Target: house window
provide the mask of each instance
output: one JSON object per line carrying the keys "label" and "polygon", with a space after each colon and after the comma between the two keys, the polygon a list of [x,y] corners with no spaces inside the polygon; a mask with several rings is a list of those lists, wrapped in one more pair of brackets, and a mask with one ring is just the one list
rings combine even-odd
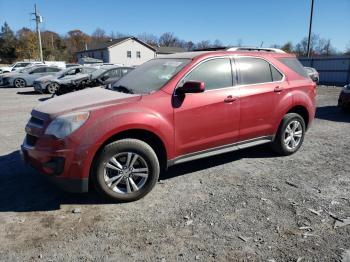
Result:
{"label": "house window", "polygon": [[131,58],[131,51],[127,51],[127,58]]}
{"label": "house window", "polygon": [[136,52],[136,57],[139,58],[141,58],[141,52],[139,51]]}

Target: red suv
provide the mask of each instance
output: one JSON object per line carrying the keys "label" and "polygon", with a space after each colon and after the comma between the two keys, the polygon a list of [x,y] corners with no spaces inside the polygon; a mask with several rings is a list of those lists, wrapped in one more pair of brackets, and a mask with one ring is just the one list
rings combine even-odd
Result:
{"label": "red suv", "polygon": [[158,180],[160,171],[172,165],[265,143],[270,143],[275,151],[282,155],[289,155],[297,151],[303,143],[304,136],[314,117],[315,107],[316,86],[295,56],[286,53],[248,50],[192,52],[171,55],[151,60],[138,67],[113,85],[112,90],[93,88],[51,99],[38,105],[31,113],[31,117],[26,127],[26,135],[22,148],[23,157],[26,161],[67,190],[77,192],[87,192],[91,183],[103,195],[118,201],[133,201],[145,196],[154,186]]}

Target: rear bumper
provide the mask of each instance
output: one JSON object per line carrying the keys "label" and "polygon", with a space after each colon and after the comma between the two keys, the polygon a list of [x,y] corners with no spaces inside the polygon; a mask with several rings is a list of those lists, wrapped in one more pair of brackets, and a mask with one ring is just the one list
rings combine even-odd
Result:
{"label": "rear bumper", "polygon": [[83,177],[79,178],[70,176],[72,172],[73,173],[78,174],[80,170],[69,165],[67,163],[71,162],[71,154],[65,154],[54,152],[49,152],[39,151],[27,146],[26,147],[25,141],[21,148],[21,155],[24,162],[28,164],[38,171],[50,181],[55,184],[60,188],[66,191],[76,193],[81,193],[88,192],[89,184],[89,179]]}

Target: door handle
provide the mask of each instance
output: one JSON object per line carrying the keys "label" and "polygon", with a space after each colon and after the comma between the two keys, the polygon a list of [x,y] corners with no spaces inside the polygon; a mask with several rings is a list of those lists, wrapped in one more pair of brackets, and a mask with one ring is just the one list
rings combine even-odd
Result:
{"label": "door handle", "polygon": [[274,88],[274,92],[278,93],[282,92],[283,88],[279,86],[277,86]]}
{"label": "door handle", "polygon": [[237,97],[232,97],[234,96],[231,95],[227,96],[224,100],[225,103],[229,103],[233,102],[237,100]]}

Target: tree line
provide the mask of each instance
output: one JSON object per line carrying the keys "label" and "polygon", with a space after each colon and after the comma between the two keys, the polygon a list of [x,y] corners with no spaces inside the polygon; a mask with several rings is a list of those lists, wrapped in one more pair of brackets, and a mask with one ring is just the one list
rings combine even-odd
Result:
{"label": "tree line", "polygon": [[[42,45],[44,60],[52,60],[72,62],[76,61],[75,53],[84,49],[91,44],[102,42],[117,38],[129,36],[126,34],[112,31],[109,35],[102,28],[98,28],[90,35],[85,33],[77,29],[69,31],[66,35],[61,35],[55,32],[47,30],[41,32]],[[38,59],[39,53],[37,42],[37,33],[28,28],[24,27],[16,32],[11,29],[9,25],[5,22],[1,28],[0,37],[0,63],[10,63],[25,59]],[[219,40],[212,41],[206,40],[197,42],[181,40],[171,32],[165,32],[159,37],[153,34],[147,33],[142,33],[136,37],[152,46],[182,47],[188,50],[223,47],[223,43]],[[338,54],[332,45],[331,40],[322,38],[318,34],[313,34],[310,41],[311,55],[316,56],[324,56]],[[270,47],[280,48],[290,53],[294,53],[299,56],[305,56],[307,53],[307,39],[306,37],[294,46],[292,42],[288,42],[283,45],[273,45]],[[236,44],[231,44],[227,46],[243,46],[243,41],[239,38]],[[350,42],[348,47],[344,54],[350,54]]]}

